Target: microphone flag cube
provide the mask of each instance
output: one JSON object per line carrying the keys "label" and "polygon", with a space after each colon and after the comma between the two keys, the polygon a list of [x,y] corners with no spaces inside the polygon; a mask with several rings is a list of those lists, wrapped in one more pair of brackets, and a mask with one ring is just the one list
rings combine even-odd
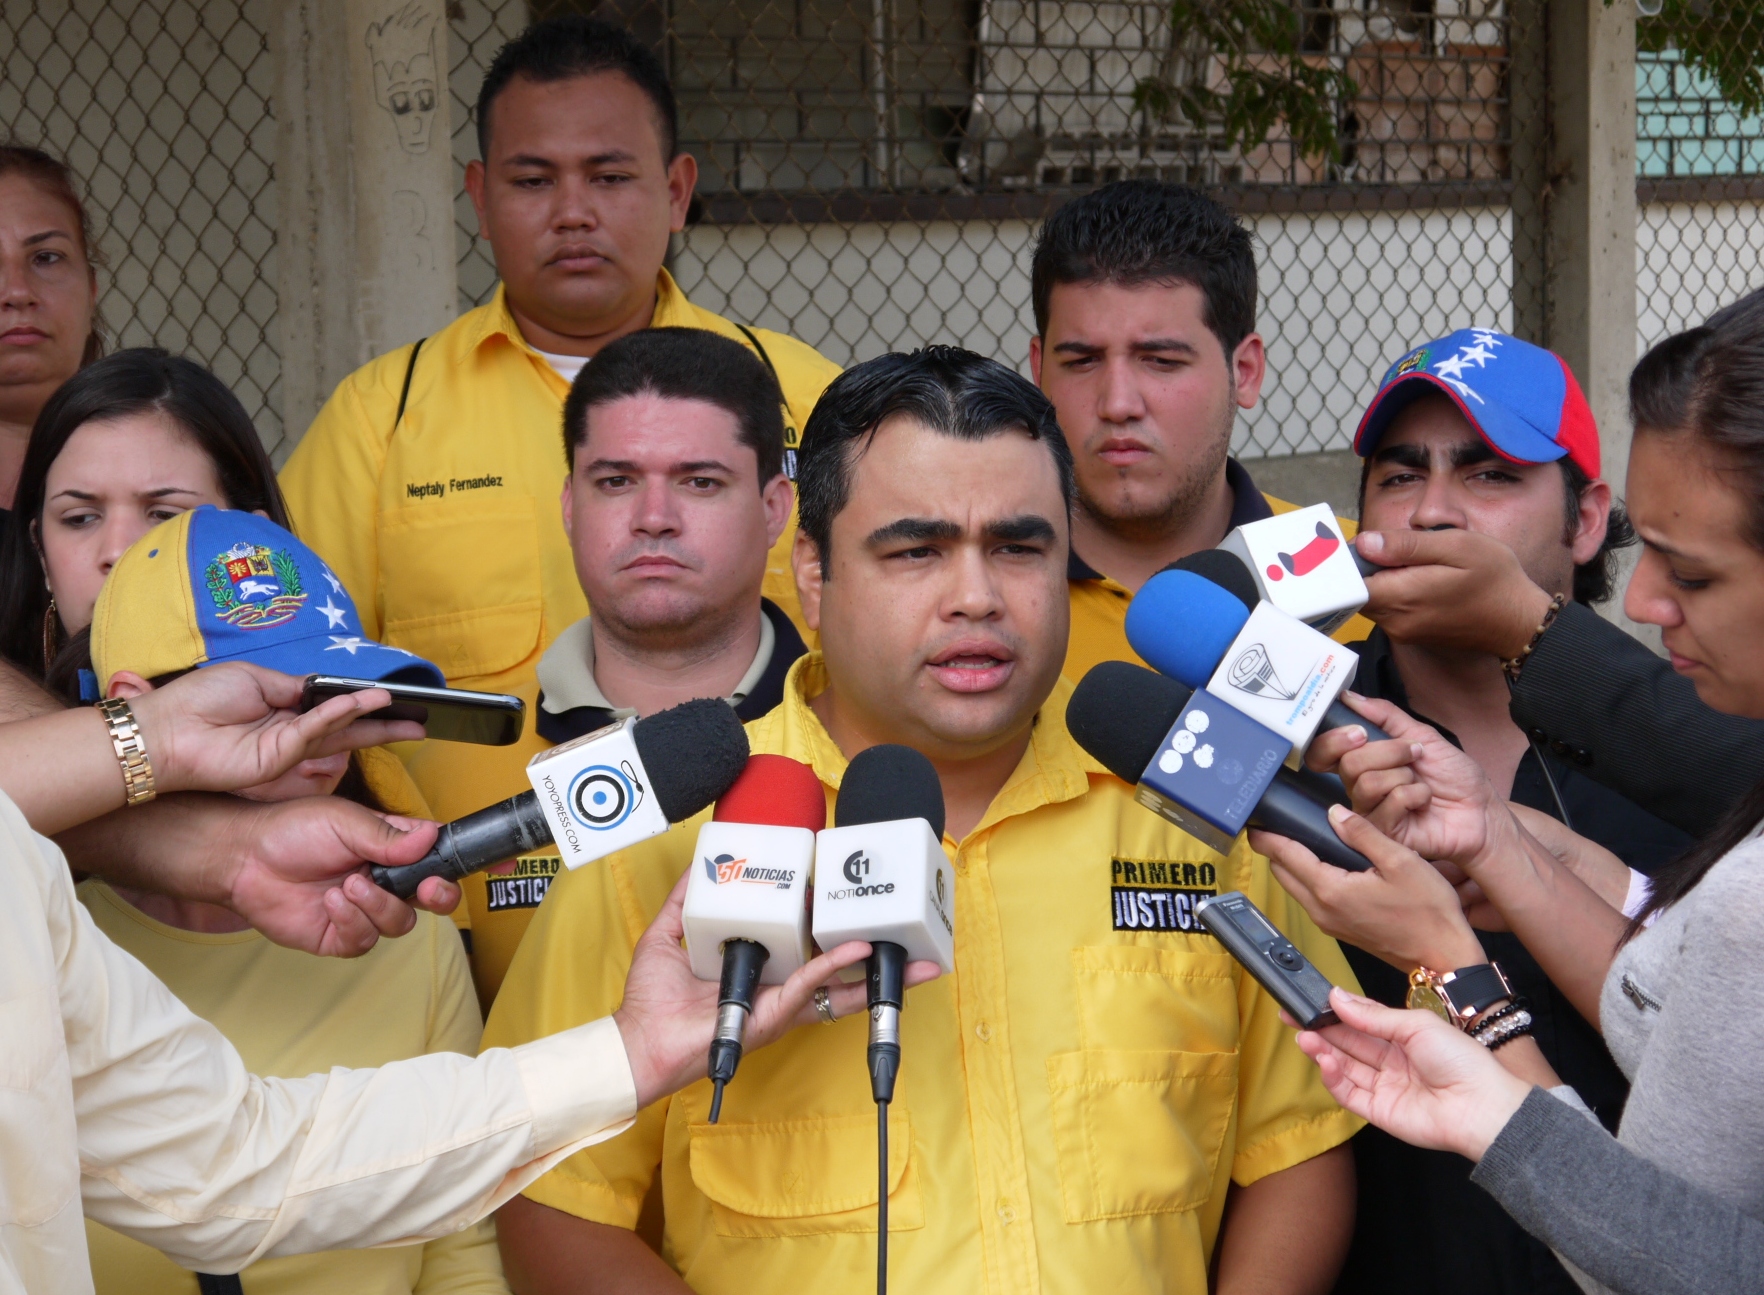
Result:
{"label": "microphone flag cube", "polygon": [[1369,596],[1353,552],[1328,504],[1318,504],[1234,528],[1219,547],[1238,556],[1254,575],[1262,599],[1328,635],[1367,602]]}
{"label": "microphone flag cube", "polygon": [[1220,853],[1228,853],[1293,748],[1287,740],[1203,689],[1194,691],[1139,780],[1135,795],[1139,801]]}
{"label": "microphone flag cube", "polygon": [[946,974],[954,971],[953,949],[954,876],[946,854],[926,821],[914,818],[827,828],[818,833],[815,852],[814,941],[825,951],[849,940],[888,941],[904,946],[909,960],[935,960]]}
{"label": "microphone flag cube", "polygon": [[611,725],[535,755],[525,769],[566,867],[573,869],[666,831],[670,823],[646,782],[632,730],[637,721],[633,718]]}
{"label": "microphone flag cube", "polygon": [[1258,605],[1226,651],[1205,689],[1300,749],[1307,747],[1332,703],[1354,679],[1359,659],[1356,653],[1265,602]]}
{"label": "microphone flag cube", "polygon": [[700,828],[683,908],[683,924],[693,974],[702,980],[717,981],[721,973],[723,944],[733,937],[750,940],[765,946],[769,954],[759,977],[762,984],[780,984],[810,959],[807,895],[815,854],[815,833],[806,828],[713,820]]}

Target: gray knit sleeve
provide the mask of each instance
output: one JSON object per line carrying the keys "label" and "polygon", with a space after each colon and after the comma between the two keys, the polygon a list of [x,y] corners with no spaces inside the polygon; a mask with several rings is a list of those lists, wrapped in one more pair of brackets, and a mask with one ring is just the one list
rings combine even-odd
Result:
{"label": "gray knit sleeve", "polygon": [[1626,1149],[1596,1124],[1541,1089],[1534,1089],[1488,1150],[1472,1175],[1524,1228],[1595,1279],[1621,1295],[1753,1295],[1764,1288],[1764,1223]]}

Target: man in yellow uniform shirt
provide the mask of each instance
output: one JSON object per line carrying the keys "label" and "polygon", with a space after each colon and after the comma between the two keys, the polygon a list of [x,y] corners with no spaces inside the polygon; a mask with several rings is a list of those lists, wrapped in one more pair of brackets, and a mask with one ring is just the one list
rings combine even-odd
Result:
{"label": "man in yellow uniform shirt", "polygon": [[[1030,353],[1032,374],[1052,402],[1074,453],[1078,490],[1069,578],[1072,624],[1066,676],[1075,682],[1101,660],[1141,661],[1128,644],[1123,621],[1130,597],[1157,571],[1192,552],[1217,546],[1234,527],[1292,510],[1296,505],[1261,494],[1243,466],[1228,454],[1238,408],[1254,408],[1267,370],[1263,340],[1254,330],[1258,286],[1251,234],[1218,202],[1189,187],[1136,179],[1108,185],[1062,207],[1043,224],[1032,259],[1032,299],[1036,325]],[[1356,615],[1335,634],[1344,643],[1365,639],[1373,627]],[[1337,518],[1349,538],[1357,532],[1353,522]]]}
{"label": "man in yellow uniform shirt", "polygon": [[[696,178],[695,159],[677,151],[675,101],[658,59],[621,29],[576,16],[536,23],[497,54],[483,84],[476,112],[482,161],[469,164],[466,181],[503,282],[494,299],[426,340],[374,360],[340,384],[288,462],[281,478],[300,533],[326,560],[355,597],[366,635],[438,663],[453,686],[517,694],[534,708],[538,658],[563,629],[588,615],[559,510],[567,473],[561,433],[562,404],[577,371],[611,340],[646,327],[681,326],[710,330],[754,348],[778,378],[786,408],[787,468],[793,468],[798,430],[837,366],[789,336],[748,329],[692,305],[662,267],[670,232],[681,229]],[[438,817],[454,819],[526,788],[522,766],[545,743],[529,726],[523,742],[503,749],[428,742],[410,755],[409,769]],[[530,907],[490,910],[481,873],[464,885],[479,990],[488,1001],[531,915]],[[801,623],[788,566],[792,524],[769,559],[765,594]],[[556,863],[536,856],[516,867],[549,871]]]}
{"label": "man in yellow uniform shirt", "polygon": [[[1005,367],[966,352],[938,348],[866,362],[834,381],[811,419],[802,449],[796,573],[805,613],[824,646],[793,666],[781,707],[748,726],[752,748],[811,764],[831,797],[852,754],[887,741],[924,751],[940,773],[955,880],[955,974],[907,993],[902,1020],[902,1072],[890,1112],[890,1266],[893,1288],[917,1293],[1208,1290],[1320,1295],[1330,1289],[1352,1226],[1354,1186],[1345,1142],[1359,1125],[1330,1099],[1267,995],[1191,917],[1187,900],[1238,887],[1253,897],[1333,981],[1354,985],[1340,951],[1272,881],[1265,861],[1241,843],[1223,857],[1152,814],[1073,742],[1064,725],[1070,460],[1046,399]],[[744,1061],[712,1126],[707,1081],[645,1109],[632,1129],[564,1163],[500,1211],[499,1234],[511,1286],[527,1295],[612,1291],[868,1291],[874,1281],[878,1191],[863,1012]],[[493,1008],[484,1044],[498,1047],[589,1016],[619,996],[635,939],[693,857],[697,821],[555,882]],[[657,1189],[666,1225],[659,1257],[633,1231]]]}

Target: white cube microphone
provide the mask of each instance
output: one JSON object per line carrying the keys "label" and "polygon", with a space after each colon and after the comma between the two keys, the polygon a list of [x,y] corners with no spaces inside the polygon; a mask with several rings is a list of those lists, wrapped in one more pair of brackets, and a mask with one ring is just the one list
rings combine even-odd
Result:
{"label": "white cube microphone", "polygon": [[1218,547],[1240,558],[1256,582],[1259,598],[1326,634],[1344,624],[1369,598],[1356,553],[1328,504],[1317,504],[1234,528]]}

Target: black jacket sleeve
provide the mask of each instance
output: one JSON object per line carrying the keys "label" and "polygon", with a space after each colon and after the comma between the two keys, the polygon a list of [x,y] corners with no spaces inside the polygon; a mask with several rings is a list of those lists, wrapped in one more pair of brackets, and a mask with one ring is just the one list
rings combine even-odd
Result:
{"label": "black jacket sleeve", "polygon": [[1558,756],[1581,766],[1588,775],[1686,832],[1701,836],[1764,775],[1764,721],[1728,716],[1703,705],[1692,684],[1642,644],[1586,606],[1570,602],[1538,644],[1514,686],[1510,712],[1520,728]]}
{"label": "black jacket sleeve", "polygon": [[1472,1176],[1526,1229],[1592,1278],[1622,1295],[1740,1295],[1764,1290],[1764,1225],[1716,1194],[1696,1186],[1625,1148],[1589,1118],[1536,1087],[1487,1150]]}

